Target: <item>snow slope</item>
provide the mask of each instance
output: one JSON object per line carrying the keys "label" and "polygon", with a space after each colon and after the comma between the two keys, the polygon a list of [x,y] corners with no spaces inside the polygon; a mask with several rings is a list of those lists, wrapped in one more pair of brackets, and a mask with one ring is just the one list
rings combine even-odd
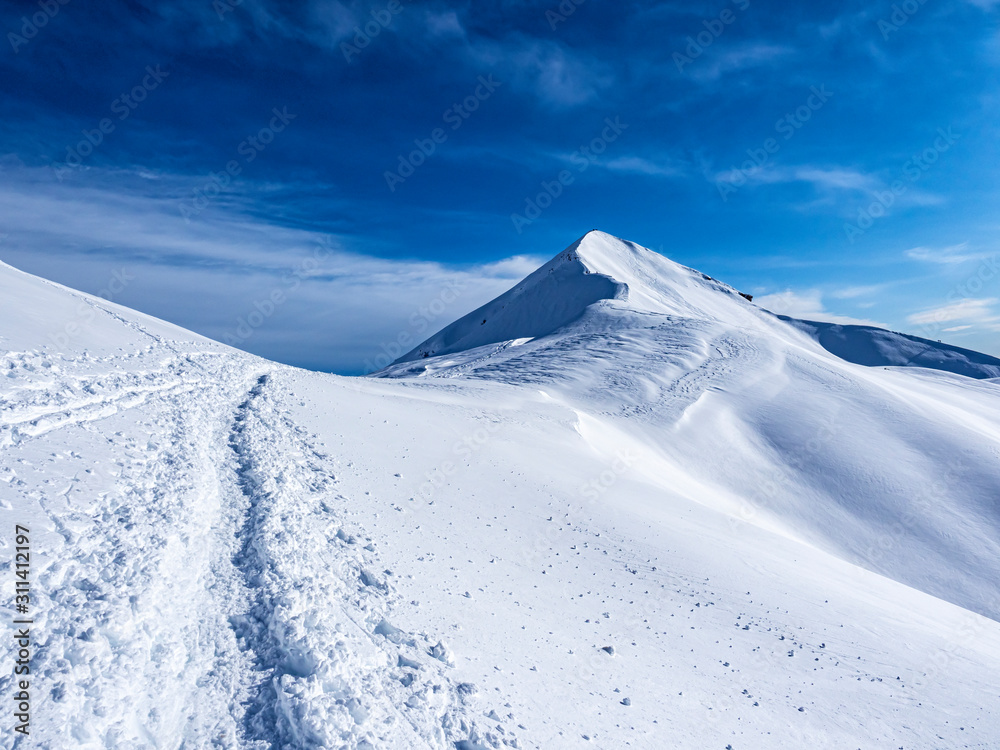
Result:
{"label": "snow slope", "polygon": [[[755,307],[723,284],[606,236],[590,234],[530,287],[439,343],[438,355],[398,364],[382,378],[342,378],[269,363],[82,294],[0,266],[0,544],[9,552],[15,522],[31,527],[34,626],[32,738],[23,748],[719,748],[991,748],[1000,744],[1000,625],[995,618],[998,384],[920,368],[865,368],[834,357],[807,334]],[[3,603],[12,595],[9,555],[4,554]],[[557,299],[547,319],[524,308]],[[9,672],[0,677],[0,693],[12,691]],[[16,746],[8,730],[0,747]]]}
{"label": "snow slope", "polygon": [[[17,746],[48,748],[233,747],[441,747],[469,741],[474,748],[493,731],[467,708],[476,691],[446,675],[448,654],[431,635],[394,629],[388,622],[399,598],[371,540],[350,523],[330,457],[294,421],[269,379],[280,368],[166,324],[2,266],[0,270],[0,493],[3,547],[10,550],[15,522],[32,529],[34,662],[33,740]],[[14,589],[9,557],[5,554],[5,603]],[[0,679],[4,695],[14,693],[9,672]],[[15,736],[7,730],[0,742],[10,748]]]}
{"label": "snow slope", "polygon": [[[729,287],[640,246],[591,231],[542,269],[563,266],[576,273],[577,288],[563,283],[562,293],[581,292],[585,279],[600,275],[613,281],[618,291],[566,324],[536,339],[486,343],[473,349],[414,360],[411,353],[379,374],[389,377],[448,376],[534,384],[583,413],[602,418],[590,430],[597,440],[613,429],[618,445],[634,444],[648,460],[657,481],[715,509],[802,541],[995,619],[1000,619],[1000,393],[993,384],[933,370],[860,367],[832,354],[803,329],[808,324],[780,319],[748,302]],[[916,360],[969,371],[981,377],[995,369],[986,356],[936,344],[941,356]],[[435,352],[439,342],[474,339],[476,311],[435,336],[414,352]],[[890,350],[897,340],[911,347],[916,340],[886,333],[879,341],[881,361],[915,362],[908,349]],[[507,321],[511,336],[526,336],[516,323],[533,316],[530,310],[495,309],[504,297],[485,307]],[[546,284],[535,273],[515,289]],[[852,340],[876,338],[864,331]]]}

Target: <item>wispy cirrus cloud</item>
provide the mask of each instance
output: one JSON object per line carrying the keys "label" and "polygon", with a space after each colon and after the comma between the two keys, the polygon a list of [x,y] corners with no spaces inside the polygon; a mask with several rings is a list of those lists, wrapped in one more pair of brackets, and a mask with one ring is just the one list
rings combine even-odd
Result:
{"label": "wispy cirrus cloud", "polygon": [[799,182],[808,183],[818,188],[836,190],[861,191],[873,190],[881,183],[872,176],[848,167],[831,167],[805,164],[783,166],[766,164],[758,168],[737,173],[732,170],[717,173],[713,178],[718,181],[729,182],[740,182],[744,179],[751,183],[766,184],[773,184]]}
{"label": "wispy cirrus cloud", "polygon": [[[907,318],[908,322],[915,325],[932,325],[958,321],[969,324],[965,328],[975,325],[993,331],[1000,331],[1000,314],[994,309],[999,300],[995,298],[977,298],[975,299],[966,299],[911,314]],[[949,330],[962,330],[961,325]]]}
{"label": "wispy cirrus cloud", "polygon": [[816,186],[829,189],[863,191],[872,189],[877,186],[877,181],[870,175],[848,168],[827,168],[808,166],[795,167],[793,172],[795,180],[810,183]]}
{"label": "wispy cirrus cloud", "polygon": [[995,252],[970,251],[968,241],[958,244],[944,247],[936,248],[922,246],[911,248],[904,253],[907,258],[918,261],[939,264],[950,265],[982,260],[995,256]]}
{"label": "wispy cirrus cloud", "polygon": [[796,53],[795,47],[758,40],[736,43],[727,49],[718,51],[710,50],[705,53],[705,59],[699,59],[688,70],[692,78],[699,82],[709,82],[716,81],[729,73],[776,65],[792,59]]}
{"label": "wispy cirrus cloud", "polygon": [[[752,168],[730,169],[719,172],[706,174],[706,178],[716,183],[728,183],[741,188],[797,184],[810,186],[816,196],[811,199],[803,198],[795,204],[798,209],[826,208],[843,209],[853,213],[859,200],[878,200],[877,196],[889,190],[885,181],[877,174],[852,167],[810,164],[786,165],[766,163]],[[943,196],[916,188],[910,188],[900,195],[893,195],[893,205],[898,206],[936,206],[946,202]]]}
{"label": "wispy cirrus cloud", "polygon": [[[385,258],[366,252],[353,235],[330,233],[276,223],[252,204],[261,196],[223,202],[187,223],[177,210],[177,199],[198,179],[179,175],[90,170],[90,186],[55,184],[42,169],[8,170],[0,191],[2,206],[0,260],[88,292],[98,293],[111,274],[123,270],[132,281],[114,301],[168,320],[215,339],[229,343],[279,361],[349,373],[362,371],[361,362],[385,356],[377,342],[395,342],[405,333],[413,346],[441,327],[511,287],[545,260],[520,254],[484,263],[454,263],[407,258]],[[262,325],[248,329],[245,322],[261,304],[274,311]],[[267,302],[276,291],[283,295],[279,307]]]}
{"label": "wispy cirrus cloud", "polygon": [[603,167],[614,172],[628,173],[651,176],[666,177],[674,177],[686,175],[687,171],[683,165],[668,158],[653,159],[637,156],[625,156],[612,159],[602,163]]}
{"label": "wispy cirrus cloud", "polygon": [[891,285],[887,283],[881,284],[854,286],[837,289],[830,292],[830,296],[836,299],[856,299],[862,297],[867,297],[882,292]]}
{"label": "wispy cirrus cloud", "polygon": [[557,41],[532,37],[519,33],[513,33],[498,39],[479,36],[464,36],[464,52],[469,61],[480,68],[506,72],[514,89],[533,93],[541,103],[556,109],[571,108],[594,101],[601,93],[607,91],[615,82],[614,70],[612,66],[587,54],[575,51]]}
{"label": "wispy cirrus cloud", "polygon": [[425,16],[425,22],[428,32],[433,35],[444,37],[451,36],[462,37],[466,37],[466,30],[459,17],[457,12],[452,10],[442,12],[428,11]]}

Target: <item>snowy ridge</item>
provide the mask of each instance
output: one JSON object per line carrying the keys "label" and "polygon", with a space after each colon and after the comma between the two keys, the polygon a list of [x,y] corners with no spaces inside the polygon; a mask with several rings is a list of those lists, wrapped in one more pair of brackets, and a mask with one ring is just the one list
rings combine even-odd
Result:
{"label": "snowy ridge", "polygon": [[[475,325],[452,342],[479,346],[397,365],[382,378],[339,378],[264,362],[130,311],[0,267],[0,528],[3,616],[11,617],[11,530],[16,522],[32,529],[32,738],[17,747],[63,748],[432,748],[436,750],[527,748],[691,749],[991,748],[1000,745],[1000,599],[997,595],[1000,385],[924,368],[866,368],[833,356],[811,336],[740,298],[734,289],[625,242],[590,234],[558,268],[492,314],[510,334],[523,333],[524,305],[571,291],[549,333],[481,343]],[[0,691],[12,691],[10,672],[0,677]]]}
{"label": "snowy ridge", "polygon": [[978,379],[990,379],[1000,377],[1000,358],[958,347],[917,337],[867,326],[845,325],[800,320],[779,316],[783,320],[809,335],[828,351],[846,361],[871,367],[878,366],[889,367],[909,366],[940,370]]}
{"label": "snowy ridge", "polygon": [[[787,337],[788,332],[770,325],[769,313],[747,303],[737,290],[704,274],[674,262],[656,252],[593,229],[508,292],[449,325],[376,375],[423,374],[422,365],[439,372],[458,364],[520,344],[529,339],[547,336],[580,322],[589,312],[616,310],[637,314],[659,314],[719,322],[734,328],[769,328]],[[907,366],[937,369],[977,378],[1000,377],[1000,359],[966,349],[867,326],[849,326],[803,321],[780,315],[775,317],[809,336],[829,352],[852,363],[870,366]],[[457,354],[458,358],[423,364],[418,360]],[[405,369],[397,366],[416,360],[417,364]]]}
{"label": "snowy ridge", "polygon": [[735,290],[702,274],[673,262],[647,249],[595,230],[586,234],[509,291],[450,325],[398,359],[397,364],[525,339],[546,336],[579,319],[591,305],[600,303],[619,304],[630,309],[667,314],[697,314],[702,311],[695,304],[705,300],[705,291],[720,292],[736,297]]}
{"label": "snowy ridge", "polygon": [[[375,375],[382,378],[447,377],[535,385],[582,412],[602,417],[601,430],[614,429],[626,440],[638,433],[649,463],[658,467],[650,479],[665,488],[683,488],[690,498],[736,518],[815,545],[860,565],[1000,620],[1000,512],[991,498],[1000,497],[996,457],[1000,451],[1000,393],[986,384],[940,370],[970,374],[981,379],[997,370],[992,357],[887,332],[826,329],[772,315],[740,297],[734,289],[634,244],[592,231],[567,250],[590,272],[603,274],[627,288],[627,293],[590,305],[567,324],[529,341],[506,341],[392,365]],[[900,364],[906,368],[864,368],[831,353],[840,335],[842,348],[859,355],[869,346],[867,365]],[[532,300],[508,300],[504,315],[513,320],[533,316]],[[471,323],[467,316],[429,341],[458,340]]]}
{"label": "snowy ridge", "polygon": [[460,351],[488,344],[546,335],[579,317],[589,305],[627,295],[627,287],[602,274],[592,274],[585,262],[571,247],[532,274],[508,292],[473,312],[397,360],[403,362]]}

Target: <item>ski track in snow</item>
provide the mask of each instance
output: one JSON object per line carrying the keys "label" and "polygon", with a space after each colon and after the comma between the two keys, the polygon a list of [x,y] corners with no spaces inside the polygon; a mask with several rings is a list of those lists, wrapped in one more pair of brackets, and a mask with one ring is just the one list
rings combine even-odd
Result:
{"label": "ski track in snow", "polygon": [[477,688],[469,684],[454,684],[447,676],[448,646],[424,634],[407,633],[390,624],[393,599],[392,572],[380,569],[373,544],[360,530],[346,527],[337,520],[336,480],[325,467],[326,459],[273,403],[268,375],[262,375],[239,408],[229,443],[237,459],[236,478],[246,515],[237,532],[240,544],[233,561],[245,580],[249,596],[247,612],[230,619],[240,646],[252,653],[258,677],[243,724],[251,747],[404,747],[421,737],[424,747],[519,747],[513,733],[479,729],[472,713]]}
{"label": "ski track in snow", "polygon": [[[362,530],[338,522],[336,482],[326,457],[276,404],[270,365],[248,357],[220,357],[216,351],[179,351],[173,343],[151,335],[153,343],[134,355],[126,372],[119,357],[48,355],[10,352],[3,356],[0,446],[23,457],[0,464],[0,478],[34,504],[55,531],[49,553],[36,558],[34,678],[46,690],[35,698],[36,740],[16,746],[62,750],[66,748],[132,748],[179,747],[256,748],[523,747],[502,720],[483,726],[476,686],[450,680],[449,648],[430,635],[405,632],[390,625],[396,597],[389,572],[380,568],[374,546]],[[105,452],[104,466],[87,466],[78,452],[52,453],[47,442],[64,433],[62,441]],[[57,482],[40,464],[69,462],[69,482]],[[0,693],[12,690],[11,674],[0,676]]]}
{"label": "ski track in snow", "polygon": [[[38,396],[26,399],[22,388],[19,415],[28,414],[33,430],[11,431],[11,444],[23,457],[8,468],[27,499],[36,501],[60,536],[57,547],[35,558],[36,633],[42,634],[33,666],[37,682],[48,689],[38,697],[39,738],[32,747],[155,747],[187,725],[195,735],[228,713],[213,682],[234,683],[231,668],[239,653],[213,637],[212,602],[206,586],[211,577],[209,536],[218,496],[208,444],[220,390],[210,353],[205,364],[154,345],[138,359],[144,366],[142,392],[158,395],[154,401],[138,396],[133,378],[114,371],[100,373],[107,362],[90,357],[60,360],[54,408],[37,410]],[[45,456],[44,442],[57,431],[68,433],[67,442],[106,460],[87,467],[75,451]],[[42,462],[69,462],[72,479],[64,488],[38,476]],[[159,692],[158,687],[176,683],[182,673],[190,693]]]}

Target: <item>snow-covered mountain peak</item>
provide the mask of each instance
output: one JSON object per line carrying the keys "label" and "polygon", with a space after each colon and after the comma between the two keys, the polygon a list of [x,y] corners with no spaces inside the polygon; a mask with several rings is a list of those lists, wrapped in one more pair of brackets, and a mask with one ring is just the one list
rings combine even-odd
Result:
{"label": "snow-covered mountain peak", "polygon": [[[563,252],[577,256],[589,273],[605,275],[626,286],[629,291],[624,297],[632,310],[687,315],[712,319],[728,317],[725,304],[739,295],[735,289],[696,270],[675,262],[655,251],[598,230],[591,230]],[[736,299],[739,311],[744,309],[742,302]]]}
{"label": "snow-covered mountain peak", "polygon": [[595,269],[613,264],[603,262],[609,254],[597,252],[598,240],[592,233],[578,240],[504,294],[457,321],[401,358],[400,363],[465,350],[493,343],[547,335],[580,317],[589,306],[599,302],[627,298],[628,292],[627,284]]}
{"label": "snow-covered mountain peak", "polygon": [[[500,359],[521,358],[530,347],[519,347],[529,340],[562,337],[565,342],[548,353],[558,355],[573,347],[593,345],[590,334],[610,330],[692,327],[703,332],[692,341],[704,343],[705,330],[756,332],[764,337],[767,347],[792,345],[793,349],[823,350],[853,364],[888,367],[903,366],[942,370],[978,379],[995,378],[1000,371],[1000,358],[875,327],[839,325],[796,320],[776,315],[752,303],[752,297],[695,269],[681,265],[654,251],[598,230],[591,230],[504,294],[444,328],[380,372],[379,376],[402,377],[464,373],[483,364],[494,367]],[[631,354],[644,358],[643,344]],[[630,341],[627,348],[634,349],[638,342]]]}
{"label": "snow-covered mountain peak", "polygon": [[653,252],[625,240],[596,229],[587,232],[554,258],[552,262],[580,262],[587,273],[597,273],[613,277],[617,274],[620,278],[630,276],[624,269],[644,261],[640,253],[648,255]]}
{"label": "snow-covered mountain peak", "polygon": [[649,249],[599,230],[591,230],[582,236],[563,251],[553,260],[566,262],[574,260],[582,263],[587,273],[596,273],[609,276],[622,283],[637,285],[644,285],[654,280],[657,275],[667,270],[671,276],[690,270]]}
{"label": "snow-covered mountain peak", "polygon": [[665,314],[716,320],[739,318],[746,303],[734,289],[694,270],[676,263],[653,251],[597,230],[591,230],[507,292],[452,324],[397,360],[397,364],[464,351],[492,344],[546,336],[581,318],[593,305],[600,304],[637,313]]}

